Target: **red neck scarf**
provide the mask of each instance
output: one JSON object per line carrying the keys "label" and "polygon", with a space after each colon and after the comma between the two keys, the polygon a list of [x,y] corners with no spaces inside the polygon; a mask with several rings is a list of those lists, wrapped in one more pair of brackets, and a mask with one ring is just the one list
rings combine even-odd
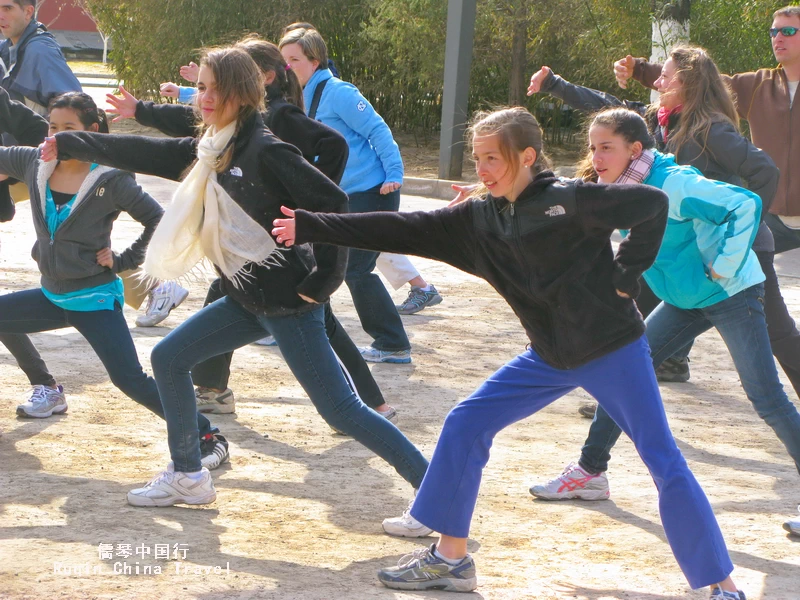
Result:
{"label": "red neck scarf", "polygon": [[657,112],[658,123],[662,130],[663,139],[666,144],[668,136],[669,119],[672,115],[680,113],[682,109],[682,104],[672,109],[669,109],[664,107],[660,107]]}

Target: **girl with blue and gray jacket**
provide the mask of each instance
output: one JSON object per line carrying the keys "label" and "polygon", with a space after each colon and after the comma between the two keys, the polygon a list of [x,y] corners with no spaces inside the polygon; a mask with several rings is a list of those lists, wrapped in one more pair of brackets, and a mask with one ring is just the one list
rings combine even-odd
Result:
{"label": "girl with blue and gray jacket", "polygon": [[[594,118],[589,130],[590,154],[579,176],[584,179],[610,183],[641,183],[662,189],[669,197],[668,223],[657,258],[643,276],[654,293],[664,301],[646,318],[646,334],[655,367],[692,339],[713,327],[718,330],[730,353],[746,394],[760,417],[773,429],[800,471],[800,415],[783,390],[771,351],[764,312],[764,275],[752,247],[760,221],[761,203],[757,195],[745,189],[704,178],[695,168],[677,165],[672,157],[652,150],[653,142],[644,120],[636,113],[623,107],[603,111]],[[580,488],[573,497],[588,499],[606,499],[609,493],[605,472],[610,451],[621,433],[620,426],[599,406],[578,465],[570,465],[575,477],[566,472],[546,486],[533,486],[531,493],[541,498],[558,498],[558,488],[568,479],[580,480]]]}

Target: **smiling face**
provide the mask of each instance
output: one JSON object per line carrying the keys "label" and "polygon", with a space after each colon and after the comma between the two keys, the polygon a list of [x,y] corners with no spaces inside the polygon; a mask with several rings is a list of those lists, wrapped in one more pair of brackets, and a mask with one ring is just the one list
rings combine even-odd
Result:
{"label": "smiling face", "polygon": [[[771,38],[772,48],[777,61],[785,66],[800,65],[800,32],[795,33],[793,36],[785,36],[779,31],[775,38]],[[778,15],[774,20],[771,27],[779,29],[786,27],[800,28],[800,17],[792,16]]]}
{"label": "smiling face", "polygon": [[301,46],[297,43],[285,44],[281,49],[281,53],[284,59],[291,67],[299,79],[301,86],[305,86],[319,66],[319,61],[315,60],[310,60],[305,54]]}
{"label": "smiling face", "polygon": [[204,125],[214,125],[220,130],[237,118],[240,107],[239,103],[232,98],[223,104],[216,86],[216,80],[212,70],[208,65],[202,64],[199,70],[196,99]]}
{"label": "smiling face", "polygon": [[472,140],[473,156],[476,167],[476,172],[480,180],[494,197],[503,197],[513,203],[518,196],[532,181],[531,168],[536,159],[536,151],[532,148],[527,148],[521,152],[511,152],[511,160],[507,159],[501,151],[501,137],[497,134],[489,135],[475,135]]}
{"label": "smiling face", "polygon": [[628,167],[633,159],[639,156],[643,148],[641,142],[628,143],[621,135],[614,133],[612,129],[601,125],[593,125],[589,131],[589,149],[592,155],[592,164],[598,175],[598,183],[614,183]]}
{"label": "smiling face", "polygon": [[678,67],[672,58],[668,58],[665,62],[662,68],[661,74],[654,84],[660,95],[659,100],[659,105],[667,109],[673,109],[682,104],[684,100],[683,94],[682,83],[679,76],[676,72]]}
{"label": "smiling face", "polygon": [[[49,118],[49,131],[51,136],[57,133],[67,131],[86,131],[87,129],[80,120],[80,116],[78,112],[70,108],[53,108],[50,113]],[[92,124],[88,131],[98,131],[97,124]]]}

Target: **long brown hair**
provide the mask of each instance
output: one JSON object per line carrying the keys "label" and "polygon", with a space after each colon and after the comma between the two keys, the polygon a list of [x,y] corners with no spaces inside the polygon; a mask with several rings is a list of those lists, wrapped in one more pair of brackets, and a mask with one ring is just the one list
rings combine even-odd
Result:
{"label": "long brown hair", "polygon": [[731,92],[723,81],[716,65],[705,49],[694,46],[677,46],[669,54],[676,66],[675,76],[680,79],[683,99],[678,125],[675,131],[670,133],[667,146],[670,151],[677,155],[683,145],[690,141],[694,141],[702,147],[701,154],[706,151],[707,142],[711,127],[716,122],[727,121],[738,131],[738,117]]}
{"label": "long brown hair", "polygon": [[274,80],[266,88],[268,100],[275,97],[283,97],[290,103],[295,105],[304,110],[303,93],[302,88],[296,74],[286,63],[277,45],[259,38],[256,34],[252,34],[235,43],[234,47],[242,49],[250,55],[264,74],[271,72],[275,74]]}
{"label": "long brown hair", "polygon": [[[216,89],[218,96],[217,107],[223,106],[232,102],[240,104],[237,116],[236,133],[232,139],[232,143],[238,134],[241,124],[255,113],[264,109],[264,93],[263,80],[260,70],[250,55],[241,48],[231,47],[206,50],[200,62],[200,66],[206,66],[211,69],[214,76]],[[231,143],[228,148],[219,158],[216,171],[223,172],[229,167],[235,145]]]}
{"label": "long brown hair", "polygon": [[[473,137],[478,136],[498,135],[499,147],[501,154],[511,170],[512,178],[516,178],[520,168],[516,155],[522,152],[527,148],[533,148],[536,153],[536,159],[530,170],[535,174],[550,168],[550,162],[543,150],[542,130],[536,118],[527,110],[521,107],[503,108],[492,111],[480,111],[473,116],[468,131],[471,146]],[[480,196],[487,192],[486,188],[481,184],[473,191],[472,196]]]}

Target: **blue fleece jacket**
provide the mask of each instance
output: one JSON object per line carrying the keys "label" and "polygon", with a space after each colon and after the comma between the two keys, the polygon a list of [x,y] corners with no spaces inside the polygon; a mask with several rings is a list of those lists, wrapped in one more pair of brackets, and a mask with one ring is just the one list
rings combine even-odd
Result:
{"label": "blue fleece jacket", "polygon": [[387,124],[355,86],[334,77],[329,69],[318,69],[304,87],[304,100],[306,111],[310,108],[317,85],[323,81],[328,80],[321,97],[315,118],[342,134],[348,143],[349,155],[340,186],[347,194],[364,191],[387,182],[402,183],[404,171],[400,151]]}
{"label": "blue fleece jacket", "polygon": [[[761,201],[758,195],[746,189],[705,178],[693,167],[676,165],[672,157],[655,151],[655,162],[648,176],[643,183],[663,190],[669,197],[668,222],[659,253],[653,265],[643,276],[657,297],[674,306],[685,309],[701,308],[718,303],[766,279],[751,247],[760,223]],[[710,273],[711,268],[721,278],[713,278]]]}

